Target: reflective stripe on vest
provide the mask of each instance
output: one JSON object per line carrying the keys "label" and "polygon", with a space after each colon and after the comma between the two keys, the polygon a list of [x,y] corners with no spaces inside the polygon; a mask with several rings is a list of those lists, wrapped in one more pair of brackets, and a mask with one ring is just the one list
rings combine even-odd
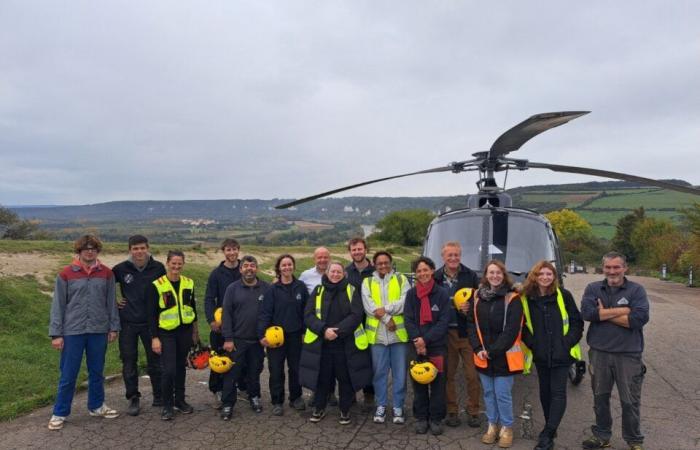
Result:
{"label": "reflective stripe on vest", "polygon": [[[526,358],[525,346],[521,339],[522,329],[522,317],[521,320],[520,330],[512,346],[506,352],[506,359],[509,371],[512,372],[524,371],[525,369],[527,357]],[[478,338],[482,348],[488,351],[484,343],[483,337],[480,328],[477,310],[479,299],[478,295],[475,295],[473,309],[474,320]],[[508,307],[513,300],[520,296],[516,293],[510,293],[505,296],[505,301],[503,327],[505,329]],[[517,366],[513,367],[511,365],[511,359],[508,354],[511,353],[523,353],[517,358],[512,358],[517,361]],[[482,368],[488,367],[488,362],[486,362]]]}
{"label": "reflective stripe on vest", "polygon": [[[353,333],[355,345],[359,350],[365,350],[368,346],[367,336],[361,322]],[[315,299],[315,311],[317,319],[321,319],[322,299],[324,288],[322,284],[318,290],[318,293]],[[304,344],[310,344],[316,341],[319,336],[308,328],[307,327],[304,337]],[[347,286],[347,295],[349,302],[352,302],[352,298],[355,288],[349,284]]]}
{"label": "reflective stripe on vest", "polygon": [[[389,303],[394,303],[400,301],[402,287],[407,281],[406,277],[402,274],[393,273],[389,281],[387,291]],[[371,298],[378,308],[382,307],[380,283],[373,277],[367,277],[363,282],[370,291]],[[375,344],[376,340],[376,334],[379,324],[379,319],[373,316],[367,315],[365,329],[369,344]],[[396,336],[400,342],[408,342],[408,335],[404,323],[404,318],[402,314],[391,316],[396,326]]]}
{"label": "reflective stripe on vest", "polygon": [[[569,331],[569,317],[566,309],[561,290],[557,288],[557,303],[563,323],[563,335],[566,336]],[[525,318],[525,324],[530,332],[534,337],[534,332],[531,320],[527,296],[523,295],[521,297],[521,301],[523,305],[523,310]],[[532,351],[523,344],[525,355],[525,374],[529,373],[532,365],[533,359]],[[581,360],[582,356],[580,344],[576,343],[570,350],[570,355],[576,360]]]}
{"label": "reflective stripe on vest", "polygon": [[[182,300],[184,291],[188,289],[194,294],[194,284],[193,280],[183,276],[180,277],[179,293],[176,293],[174,288],[167,276],[163,276],[154,281],[153,283],[157,290],[159,295],[158,305],[162,310],[159,316],[159,328],[166,330],[172,330],[183,324],[191,324],[195,318],[195,310],[189,305],[185,305]],[[175,298],[175,303],[172,307],[165,309],[166,307],[164,296],[166,293],[170,294]]]}

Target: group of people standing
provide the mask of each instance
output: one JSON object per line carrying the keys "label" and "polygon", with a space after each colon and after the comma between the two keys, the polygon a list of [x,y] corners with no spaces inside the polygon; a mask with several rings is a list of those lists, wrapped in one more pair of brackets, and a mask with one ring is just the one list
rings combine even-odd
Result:
{"label": "group of people standing", "polygon": [[[321,247],[314,252],[314,266],[295,277],[296,261],[290,253],[277,257],[273,284],[258,278],[258,261],[250,254],[239,258],[240,244],[229,238],[220,246],[225,259],[209,276],[204,303],[211,348],[235,361],[231,370],[223,374],[211,372],[209,384],[223,420],[231,420],[239,389],[246,391],[253,412],[262,413],[260,377],[267,354],[272,415],[284,415],[286,381],[290,408],[306,410],[301,387],[313,390],[311,422],[321,422],[329,404],[339,404],[339,424],[351,424],[350,410],[358,391],[363,390],[365,404],[374,408],[373,421],[403,424],[409,361],[429,361],[438,373],[427,385],[413,379],[415,433],[441,435],[443,426],[461,425],[455,380],[461,359],[467,394],[467,425],[481,427],[480,412],[485,408],[488,424],[481,442],[507,448],[513,444],[512,389],[516,375],[536,367],[545,422],[535,450],[550,450],[566,408],[567,372],[573,362],[582,358],[579,342],[583,332],[583,319],[590,321],[588,336],[596,419],[592,437],[581,443],[585,449],[609,447],[612,423],[609,400],[613,383],[617,383],[623,408],[623,438],[637,450],[644,440],[639,427],[640,395],[644,369],[642,328],[650,315],[645,289],[625,278],[625,256],[611,252],[603,258],[604,281],[588,285],[582,300],[582,316],[571,293],[559,286],[556,267],[546,260],[532,267],[523,286],[515,286],[503,262],[491,260],[481,276],[462,264],[460,243],[447,241],[442,247],[442,267],[423,255],[412,262],[415,284],[394,269],[393,258],[388,251],[378,251],[369,260],[366,241],[356,237],[347,244],[352,261],[346,266],[331,260],[329,249]],[[193,280],[181,274],[186,256],[177,250],[168,253],[165,266],[152,259],[145,236],[129,238],[129,258],[111,270],[97,260],[102,243],[90,234],[75,241],[76,259],[57,276],[49,333],[54,347],[62,351],[58,394],[49,429],[60,429],[69,414],[78,371],[85,352],[89,375],[88,408],[91,415],[114,419],[119,413],[104,404],[103,371],[106,345],[118,337],[129,415],[140,414],[137,365],[139,339],[145,348],[155,407],[162,407],[161,419],[172,420],[176,411],[188,415],[194,410],[185,400],[185,367],[188,351],[199,340]],[[264,333],[271,325],[283,328],[283,345],[271,347]],[[117,300],[115,282],[121,286],[121,299]]]}

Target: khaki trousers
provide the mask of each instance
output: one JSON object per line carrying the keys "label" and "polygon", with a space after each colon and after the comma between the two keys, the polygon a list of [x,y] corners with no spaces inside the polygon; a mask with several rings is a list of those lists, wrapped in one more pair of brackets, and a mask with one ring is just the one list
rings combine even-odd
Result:
{"label": "khaki trousers", "polygon": [[457,397],[457,391],[455,383],[455,378],[459,363],[459,359],[462,358],[463,373],[466,384],[467,400],[466,408],[469,415],[478,415],[480,411],[481,386],[473,360],[473,349],[469,342],[468,338],[461,338],[456,329],[449,329],[448,336],[448,349],[446,379],[447,378],[446,386],[447,414],[457,414],[459,411],[459,403]]}

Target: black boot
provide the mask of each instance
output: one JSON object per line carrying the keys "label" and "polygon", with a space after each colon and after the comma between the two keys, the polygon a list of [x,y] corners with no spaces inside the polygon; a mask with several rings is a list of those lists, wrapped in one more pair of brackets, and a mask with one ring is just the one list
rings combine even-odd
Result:
{"label": "black boot", "polygon": [[549,433],[543,432],[539,436],[537,444],[534,448],[534,450],[554,450],[554,442],[552,438]]}
{"label": "black boot", "polygon": [[140,409],[140,400],[138,396],[133,396],[129,401],[129,405],[127,410],[127,414],[131,416],[138,416]]}

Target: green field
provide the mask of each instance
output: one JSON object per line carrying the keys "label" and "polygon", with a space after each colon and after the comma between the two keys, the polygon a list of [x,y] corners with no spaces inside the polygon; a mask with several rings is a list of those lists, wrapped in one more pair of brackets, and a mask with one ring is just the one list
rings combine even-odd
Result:
{"label": "green field", "polygon": [[[59,374],[58,367],[59,353],[51,348],[48,332],[48,324],[54,275],[39,280],[34,276],[15,276],[0,272],[0,360],[5,362],[0,373],[0,420],[7,420],[53,402]],[[36,255],[38,266],[45,260],[44,255],[54,256],[51,265],[42,268],[53,274],[57,273],[62,265],[70,261],[72,243],[53,241],[16,241],[0,240],[0,255]],[[197,245],[183,248],[189,260],[207,257],[211,263],[187,262],[182,273],[194,279],[199,317],[204,317],[204,293],[208,276],[221,258],[215,247],[201,247]],[[312,257],[313,247],[290,247],[244,246],[244,252],[252,254],[260,260],[261,279],[270,280],[275,259],[279,254],[290,253],[296,256],[298,272],[313,265]],[[421,251],[416,248],[391,247],[387,249],[394,254],[398,270],[408,272],[410,263]],[[105,374],[119,374],[121,369],[116,342],[108,346]],[[102,256],[118,257],[126,252],[123,244],[105,243]],[[334,258],[346,263],[347,250],[343,247],[330,247]],[[162,261],[165,251],[179,246],[153,245],[152,249],[155,256]],[[199,320],[200,334],[206,342],[209,332],[206,320]],[[86,381],[86,371],[84,366],[78,382]],[[140,363],[145,368],[145,358]]]}
{"label": "green field", "polygon": [[695,202],[699,201],[698,197],[693,195],[673,191],[659,190],[652,191],[646,190],[638,193],[626,193],[618,195],[611,195],[597,199],[587,206],[587,208],[618,208],[633,209],[643,205],[647,209],[671,208],[676,209],[690,206]]}

